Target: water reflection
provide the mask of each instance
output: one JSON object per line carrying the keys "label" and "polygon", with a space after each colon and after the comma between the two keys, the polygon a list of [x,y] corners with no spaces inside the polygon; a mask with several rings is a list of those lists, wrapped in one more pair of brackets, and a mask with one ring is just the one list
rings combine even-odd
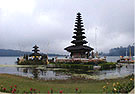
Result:
{"label": "water reflection", "polygon": [[39,76],[39,70],[35,68],[33,69],[32,70],[33,78],[38,78]]}
{"label": "water reflection", "polygon": [[134,73],[134,65],[132,64],[128,64],[123,65],[121,68],[117,68],[112,70],[104,70],[100,71],[94,70],[93,71],[89,70],[86,71],[74,69],[75,70],[61,69],[47,69],[49,68],[45,69],[31,68],[24,68],[8,67],[0,67],[0,73],[14,74],[16,75],[25,76],[31,78],[43,79],[48,80],[62,79],[66,79],[70,78],[73,74],[85,74],[89,76],[94,77],[96,76],[96,79],[107,79],[120,77],[124,77],[126,76]]}
{"label": "water reflection", "polygon": [[54,71],[49,69],[48,70],[33,68],[17,68],[17,71],[22,73],[24,73],[20,75],[23,76],[27,76],[31,78],[41,79],[48,80],[62,79],[66,79],[70,78],[70,76],[63,73]]}
{"label": "water reflection", "polygon": [[118,68],[111,70],[107,70],[99,71],[99,75],[100,74],[98,79],[108,79],[113,78],[122,77],[132,74],[134,74],[134,65],[132,64],[127,64],[129,65],[124,65],[120,68]]}
{"label": "water reflection", "polygon": [[[11,68],[11,66],[7,67],[2,67],[1,65],[0,69],[0,73],[14,74],[17,75],[24,76],[32,78],[34,78],[34,75],[39,79],[43,79],[48,80],[53,79],[51,80],[56,79],[67,79],[71,77],[73,73],[80,74],[86,74],[93,77],[95,76],[99,79],[106,79],[119,77],[123,77],[130,74],[134,73],[134,68],[133,64],[127,65],[126,64],[120,68],[118,68],[111,70],[95,71],[96,70],[92,71],[88,70],[89,71],[84,71],[75,69],[73,70],[59,69],[53,70],[55,69],[48,69],[44,70],[35,68],[37,70],[32,71],[34,70],[31,68],[17,68],[12,66]],[[3,65],[7,64],[8,65],[14,65],[17,57],[0,57],[0,64]],[[116,62],[119,58],[120,57],[116,57],[112,56],[113,57],[107,57],[107,61],[109,62],[113,61],[111,62]],[[36,71],[36,74],[33,74],[34,72],[35,71]]]}
{"label": "water reflection", "polygon": [[88,71],[84,70],[80,70],[74,69],[75,70],[66,69],[55,69],[57,70],[51,69],[37,69],[36,67],[34,68],[17,68],[18,73],[20,73],[19,76],[21,73],[21,76],[25,76],[38,79],[50,80],[61,79],[66,79],[70,78],[73,74],[80,74],[78,75],[85,74],[87,76],[91,77],[91,78],[95,77],[95,79],[110,79],[119,77],[123,77],[134,73],[134,65],[132,64],[128,64],[130,65],[124,65],[120,68],[117,68],[109,70],[104,70],[100,71],[94,70],[93,71],[87,70]]}

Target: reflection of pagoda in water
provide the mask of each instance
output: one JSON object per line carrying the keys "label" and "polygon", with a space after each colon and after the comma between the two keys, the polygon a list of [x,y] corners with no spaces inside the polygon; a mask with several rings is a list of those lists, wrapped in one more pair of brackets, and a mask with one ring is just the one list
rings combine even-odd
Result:
{"label": "reflection of pagoda in water", "polygon": [[70,42],[73,44],[74,44],[74,45],[67,47],[64,49],[71,53],[70,56],[73,58],[87,58],[90,56],[90,52],[94,49],[88,46],[83,44],[89,43],[85,40],[83,39],[87,38],[82,34],[84,34],[86,33],[82,31],[86,29],[82,28],[83,27],[85,27],[81,24],[83,24],[82,20],[81,15],[80,13],[77,13],[77,18],[76,19],[75,26],[74,30],[75,30],[74,34],[75,34],[72,38],[76,39]]}

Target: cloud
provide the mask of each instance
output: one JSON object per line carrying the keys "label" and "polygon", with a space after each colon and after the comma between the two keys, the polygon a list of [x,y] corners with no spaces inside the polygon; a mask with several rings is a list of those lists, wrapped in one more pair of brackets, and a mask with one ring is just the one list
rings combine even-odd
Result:
{"label": "cloud", "polygon": [[[133,18],[134,20],[133,4],[133,0],[97,0],[41,0],[11,0],[0,0],[0,34],[1,32],[0,39],[0,48],[3,48],[8,49],[6,48],[15,49],[19,49],[27,51],[31,51],[33,45],[38,44],[42,52],[51,53],[69,54],[63,49],[66,47],[70,45],[72,40],[73,32],[74,25],[77,11],[82,13],[83,22],[86,34],[85,34],[87,38],[85,39],[89,42],[90,46],[91,46],[95,48],[95,28],[97,28],[97,47],[99,51],[102,51],[107,52],[110,48],[120,46],[126,46],[133,43],[134,34],[134,23]],[[6,2],[10,2],[9,6],[9,3]]]}

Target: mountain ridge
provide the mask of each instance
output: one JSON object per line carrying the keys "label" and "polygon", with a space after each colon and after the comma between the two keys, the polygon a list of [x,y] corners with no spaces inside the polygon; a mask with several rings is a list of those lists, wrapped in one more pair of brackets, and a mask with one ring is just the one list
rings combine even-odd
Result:
{"label": "mountain ridge", "polygon": [[[23,56],[25,54],[31,54],[32,52],[23,51],[19,50],[9,49],[0,49],[0,56]],[[65,56],[67,55],[55,54],[47,53],[48,56]]]}

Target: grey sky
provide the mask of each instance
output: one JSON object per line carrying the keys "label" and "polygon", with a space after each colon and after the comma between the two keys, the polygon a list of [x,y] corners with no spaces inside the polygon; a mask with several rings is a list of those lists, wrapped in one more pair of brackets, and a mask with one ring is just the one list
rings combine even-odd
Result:
{"label": "grey sky", "polygon": [[83,21],[86,34],[86,40],[89,42],[90,46],[95,47],[95,29],[97,26],[97,49],[100,51],[106,52],[111,48],[115,47],[122,46],[132,45],[134,41],[134,0],[0,0],[0,48],[3,49],[17,49],[27,51],[31,51],[33,45],[37,44],[40,48],[42,52],[48,53],[52,53],[67,54],[67,52],[63,49],[68,46],[69,46],[72,39],[73,34],[73,30],[76,16],[76,13],[79,12],[82,14]]}

